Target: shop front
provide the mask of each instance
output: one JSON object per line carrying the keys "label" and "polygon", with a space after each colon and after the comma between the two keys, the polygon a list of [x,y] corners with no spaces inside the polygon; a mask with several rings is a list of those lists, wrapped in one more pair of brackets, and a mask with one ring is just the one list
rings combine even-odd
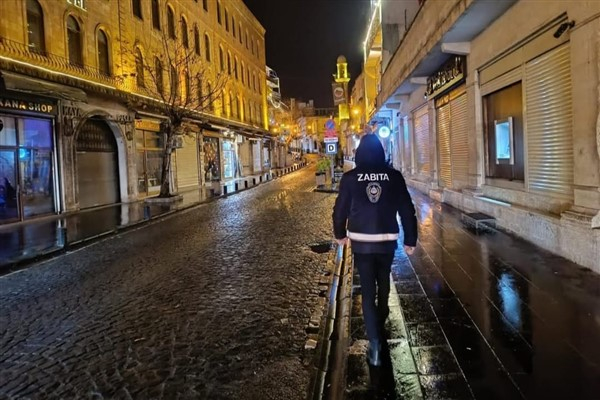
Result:
{"label": "shop front", "polygon": [[222,136],[217,132],[205,130],[203,131],[202,150],[202,162],[203,180],[206,185],[210,186],[214,182],[220,182],[222,179],[222,165],[221,161],[222,159],[220,141]]}
{"label": "shop front", "polygon": [[77,135],[75,146],[76,150],[77,176],[79,207],[82,209],[99,206],[119,203],[121,198],[120,188],[118,148],[114,133],[104,119],[99,117],[85,119]]}
{"label": "shop front", "polygon": [[[560,19],[548,29],[528,38],[524,45],[519,47],[479,69],[481,99],[484,112],[484,138],[486,158],[484,192],[506,201],[539,205],[552,213],[560,213],[565,206],[573,202],[574,190],[573,105],[571,71],[571,46],[566,38],[555,38],[552,31],[565,19]],[[527,201],[523,195],[516,196],[514,191],[528,192]]]}
{"label": "shop front", "polygon": [[0,97],[0,224],[21,221],[40,216],[56,213],[59,207],[57,161],[54,125],[57,105],[48,101],[8,98]]}
{"label": "shop front", "polygon": [[434,99],[436,114],[438,170],[438,184],[441,188],[454,189],[461,189],[468,186],[469,155],[468,140],[467,100],[466,88],[464,84],[466,68],[465,58],[461,56],[453,56],[443,65],[441,69],[428,79],[428,84],[426,92],[427,97]]}
{"label": "shop front", "polygon": [[175,161],[176,165],[177,185],[178,191],[197,190],[200,185],[200,171],[198,138],[198,134],[195,127],[190,125],[185,127],[186,131],[185,134],[179,137],[179,142],[176,151],[176,157]]}
{"label": "shop front", "polygon": [[142,119],[134,121],[136,130],[135,135],[136,159],[137,184],[138,196],[142,198],[158,194],[162,183],[161,176],[163,158],[164,136],[160,131],[160,121],[153,119]]}

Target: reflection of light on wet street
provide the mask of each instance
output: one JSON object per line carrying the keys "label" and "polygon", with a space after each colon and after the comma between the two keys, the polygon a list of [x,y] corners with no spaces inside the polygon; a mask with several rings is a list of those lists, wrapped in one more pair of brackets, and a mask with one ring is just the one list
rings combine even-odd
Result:
{"label": "reflection of light on wet street", "polygon": [[502,312],[504,316],[511,324],[515,329],[521,329],[521,302],[518,291],[517,291],[512,278],[508,273],[503,273],[498,282],[497,286],[502,305]]}

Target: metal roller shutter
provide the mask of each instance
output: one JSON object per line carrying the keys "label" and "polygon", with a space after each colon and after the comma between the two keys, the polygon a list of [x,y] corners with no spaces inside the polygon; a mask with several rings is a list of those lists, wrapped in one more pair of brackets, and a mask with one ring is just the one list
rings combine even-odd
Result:
{"label": "metal roller shutter", "polygon": [[198,151],[198,146],[195,134],[193,137],[185,135],[183,138],[183,147],[176,150],[178,190],[196,188],[199,186]]}
{"label": "metal roller shutter", "polygon": [[413,113],[416,155],[416,168],[418,173],[425,174],[430,174],[430,158],[429,123],[428,107],[425,105]]}
{"label": "metal roller shutter", "polygon": [[522,67],[518,67],[480,86],[480,91],[482,96],[495,92],[521,80],[523,74]]}
{"label": "metal roller shutter", "polygon": [[452,173],[450,139],[450,132],[451,128],[450,125],[451,115],[450,104],[448,103],[437,109],[437,125],[439,160],[439,179],[441,187],[452,187]]}
{"label": "metal roller shutter", "polygon": [[464,93],[450,102],[450,110],[451,120],[450,124],[451,130],[451,149],[452,171],[452,183],[454,188],[458,189],[468,185],[468,143],[467,120],[467,97]]}
{"label": "metal roller shutter", "polygon": [[403,121],[403,152],[404,150],[403,157],[404,160],[403,165],[403,172],[412,174],[413,169],[412,160],[412,151],[410,134],[408,122],[408,118],[404,116]]}
{"label": "metal roller shutter", "polygon": [[526,121],[528,173],[528,186],[530,191],[556,197],[573,199],[573,172],[572,105],[570,63],[570,48],[568,44],[553,50],[531,61],[526,64]]}

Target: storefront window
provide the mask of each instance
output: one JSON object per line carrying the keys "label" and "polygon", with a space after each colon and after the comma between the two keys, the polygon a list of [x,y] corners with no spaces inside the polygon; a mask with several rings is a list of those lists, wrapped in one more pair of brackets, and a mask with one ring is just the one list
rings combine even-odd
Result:
{"label": "storefront window", "polygon": [[137,164],[138,182],[138,192],[142,195],[148,195],[159,191],[162,182],[161,178],[163,154],[163,135],[157,132],[147,131],[138,129],[136,135]]}
{"label": "storefront window", "polygon": [[203,147],[204,157],[204,168],[205,180],[206,182],[215,181],[219,181],[221,178],[221,163],[219,151],[219,138],[208,137],[204,137]]}
{"label": "storefront window", "polygon": [[234,147],[234,143],[228,140],[223,140],[223,150],[224,172],[224,178],[229,179],[234,178],[235,172],[235,167],[236,159]]}
{"label": "storefront window", "polygon": [[52,124],[50,120],[27,118],[18,118],[0,115],[3,128],[0,132],[0,222],[21,219],[33,216],[55,212],[54,197]]}
{"label": "storefront window", "polygon": [[522,84],[519,82],[484,97],[487,158],[487,178],[502,179],[512,181],[524,181],[524,158],[522,92]]}

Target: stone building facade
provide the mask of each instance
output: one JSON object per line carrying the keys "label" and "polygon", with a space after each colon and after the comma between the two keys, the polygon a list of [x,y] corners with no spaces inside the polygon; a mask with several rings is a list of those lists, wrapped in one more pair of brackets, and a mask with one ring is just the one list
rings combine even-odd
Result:
{"label": "stone building facade", "polygon": [[[164,142],[161,126],[165,119],[156,102],[161,100],[148,88],[159,80],[165,92],[201,97],[220,81],[219,92],[195,108],[195,116],[186,121],[185,132],[173,157],[172,191],[195,190],[212,181],[223,181],[247,174],[261,173],[270,166],[270,135],[268,131],[266,85],[265,30],[241,0],[7,0],[0,2],[0,145],[2,196],[5,207],[0,223],[17,222],[38,216],[136,200],[156,194],[160,185],[160,167]],[[184,48],[190,64],[167,63],[166,48]],[[202,79],[190,84],[189,69],[202,68]]]}
{"label": "stone building facade", "polygon": [[[408,28],[399,33],[396,46],[381,72],[381,85],[377,98],[377,116],[386,119],[397,136],[396,158],[410,185],[440,200],[467,212],[481,212],[494,216],[501,227],[553,252],[600,272],[600,231],[597,220],[600,208],[599,117],[599,100],[600,2],[557,2],[456,0],[444,1],[429,0],[421,3]],[[399,7],[408,2],[381,2],[382,14],[387,15],[384,7]]]}

